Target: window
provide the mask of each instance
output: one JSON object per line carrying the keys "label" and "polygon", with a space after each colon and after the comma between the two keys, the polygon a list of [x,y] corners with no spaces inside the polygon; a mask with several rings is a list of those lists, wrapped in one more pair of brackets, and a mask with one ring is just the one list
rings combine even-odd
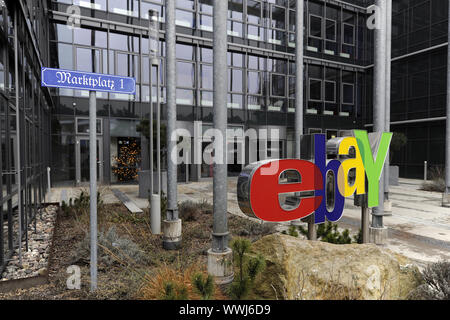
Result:
{"label": "window", "polygon": [[247,78],[248,84],[247,89],[249,94],[261,95],[262,93],[262,77],[260,72],[254,71],[249,71],[248,74],[248,80]]}
{"label": "window", "polygon": [[176,58],[178,59],[182,59],[191,61],[195,61],[194,48],[194,47],[190,45],[176,44]]}
{"label": "window", "polygon": [[213,88],[213,66],[211,65],[200,65],[200,88],[203,89],[207,89],[212,90]]}
{"label": "window", "polygon": [[58,67],[62,69],[66,69],[71,70],[73,69],[73,47],[72,45],[64,44],[60,44],[59,42],[58,47]]}
{"label": "window", "polygon": [[95,10],[96,10],[106,11],[106,0],[94,0],[96,1],[88,0],[74,0],[72,4],[77,5],[81,7],[89,8]]}
{"label": "window", "polygon": [[344,23],[343,26],[343,44],[348,45],[354,45],[354,26],[349,24]]}
{"label": "window", "polygon": [[176,7],[179,8],[193,10],[195,10],[195,4],[194,0],[177,0],[176,3]]}
{"label": "window", "polygon": [[228,6],[228,18],[230,19],[242,21],[243,19],[243,0],[230,0]]}
{"label": "window", "polygon": [[261,2],[253,0],[248,0],[247,3],[247,21],[248,23],[257,24],[261,24],[261,11],[262,7]]}
{"label": "window", "polygon": [[323,80],[310,78],[309,81],[309,100],[312,101],[322,101],[322,81]]}
{"label": "window", "polygon": [[178,61],[177,64],[177,86],[179,87],[183,87],[194,88],[195,86],[195,64],[186,62],[182,62]]}
{"label": "window", "polygon": [[342,103],[344,104],[348,104],[353,105],[354,103],[354,85],[352,84],[347,83],[343,83],[342,92],[343,90],[342,97]]}
{"label": "window", "polygon": [[322,17],[311,15],[310,15],[309,34],[310,37],[322,39]]}
{"label": "window", "polygon": [[[158,12],[159,17],[159,21],[163,22],[165,21],[164,14],[164,7],[161,3],[160,5],[152,3],[145,2],[145,0],[144,0],[142,1],[141,2],[141,18],[145,19],[149,19],[149,10],[152,10]],[[155,0],[157,1],[159,0]]]}
{"label": "window", "polygon": [[336,41],[336,23],[334,20],[326,19],[326,40],[331,41]]}
{"label": "window", "polygon": [[176,92],[176,103],[182,105],[187,105],[191,106],[194,105],[194,91],[192,90],[177,89]]}
{"label": "window", "polygon": [[102,31],[98,31],[85,28],[77,28],[79,29],[74,29],[74,43],[89,46],[93,46],[97,47],[106,48],[107,46],[107,33]]}
{"label": "window", "polygon": [[271,89],[272,87],[271,94],[272,96],[285,97],[286,95],[286,76],[284,75],[272,74],[271,81]]}
{"label": "window", "polygon": [[271,26],[272,28],[285,30],[286,28],[286,11],[284,8],[276,6],[271,6]]}
{"label": "window", "polygon": [[336,83],[332,81],[325,81],[325,102],[334,103],[336,102]]}
{"label": "window", "polygon": [[3,46],[0,50],[0,90],[4,90],[5,88],[5,80],[4,65],[3,58],[4,60],[3,53],[4,55],[4,50]]}
{"label": "window", "polygon": [[228,90],[232,92],[237,92],[242,93],[243,91],[243,73],[241,69],[228,69],[228,82],[229,80]]}
{"label": "window", "polygon": [[100,58],[100,52],[99,50],[84,48],[76,48],[76,71],[95,72],[100,72],[101,67]]}
{"label": "window", "polygon": [[139,15],[139,1],[137,0],[109,0],[108,3],[108,11],[117,14],[126,15],[136,17],[140,16]]}
{"label": "window", "polygon": [[199,10],[200,12],[210,14],[212,15],[213,13],[213,1],[211,0],[198,0],[198,4]]}
{"label": "window", "polygon": [[128,77],[133,77],[138,78],[138,73],[139,67],[138,60],[138,56],[134,55],[121,53],[117,53],[116,61],[117,61],[116,72],[118,75]]}
{"label": "window", "polygon": [[[89,134],[89,119],[81,118],[76,118],[76,122],[77,134]],[[97,134],[102,134],[102,123],[101,119],[97,119]]]}

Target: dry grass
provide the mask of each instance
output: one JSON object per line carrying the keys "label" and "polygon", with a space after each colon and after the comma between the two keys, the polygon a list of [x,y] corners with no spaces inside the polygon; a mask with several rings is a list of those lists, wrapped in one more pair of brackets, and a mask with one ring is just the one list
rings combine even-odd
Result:
{"label": "dry grass", "polygon": [[[137,293],[136,298],[140,300],[159,300],[164,299],[165,288],[167,283],[171,282],[177,287],[183,287],[187,288],[188,296],[188,300],[200,300],[201,298],[199,294],[195,290],[192,284],[192,278],[197,272],[207,276],[206,270],[199,270],[198,265],[193,265],[183,270],[180,268],[176,268],[165,265],[160,267],[150,274],[146,274],[142,280],[142,284]],[[221,291],[219,287],[215,286],[215,290],[212,299],[215,300],[225,300],[226,298]]]}

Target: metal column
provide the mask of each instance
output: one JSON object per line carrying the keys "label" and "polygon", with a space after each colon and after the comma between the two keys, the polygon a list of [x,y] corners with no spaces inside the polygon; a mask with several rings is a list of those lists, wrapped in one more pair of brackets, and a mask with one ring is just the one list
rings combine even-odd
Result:
{"label": "metal column", "polygon": [[173,150],[177,149],[177,141],[172,141],[172,135],[176,130],[177,111],[176,106],[176,35],[175,12],[175,0],[166,0],[166,21],[165,25],[166,31],[166,66],[167,118],[167,129],[166,131],[167,151],[167,215],[164,223],[164,231],[163,248],[170,250],[177,249],[181,245],[182,237],[182,223],[178,216],[177,195],[177,164],[171,156]]}
{"label": "metal column", "polygon": [[[385,105],[385,131],[390,133],[391,109],[391,66],[392,32],[392,0],[386,0],[386,68]],[[384,171],[384,188],[385,200],[389,200],[389,176],[390,158],[388,153],[385,164]]]}
{"label": "metal column", "polygon": [[[221,0],[214,0],[214,27],[213,46],[214,58],[213,73],[214,92],[213,121],[214,129],[221,133],[223,139],[215,144],[215,156],[213,186],[213,210],[214,214],[213,221],[213,231],[212,250],[215,252],[223,252],[227,250],[228,244],[227,205],[227,144],[226,140],[227,118],[227,77],[228,73],[227,66],[227,20],[228,2]],[[218,159],[216,155],[221,155],[223,159]]]}
{"label": "metal column", "polygon": [[[386,0],[376,0],[375,4],[379,8],[380,12],[379,16],[381,20],[374,32],[374,44],[375,48],[374,61],[374,99],[373,108],[374,128],[374,132],[384,132],[386,119],[385,116],[386,94]],[[372,209],[372,228],[383,228],[384,200],[384,171],[380,179],[379,190],[379,206]]]}
{"label": "metal column", "polygon": [[[159,16],[158,12],[149,9],[149,65],[150,71],[149,75],[150,93],[150,121],[149,125],[150,137],[150,191],[150,216],[152,234],[160,234],[161,216],[160,202],[161,200],[161,164],[160,145],[161,117],[160,94],[160,68],[159,45]],[[156,115],[157,119],[156,122],[157,168],[156,172],[157,176],[157,192],[155,195],[153,186],[154,182],[153,167],[154,163],[153,158],[154,153],[153,136],[153,130],[154,126],[153,119],[152,76],[152,75],[153,67],[156,67]]]}
{"label": "metal column", "polygon": [[89,151],[90,173],[90,239],[91,243],[90,262],[91,291],[95,291],[97,288],[97,140],[96,97],[96,91],[90,91],[89,94]]}
{"label": "metal column", "polygon": [[17,150],[16,167],[16,178],[18,197],[18,220],[19,228],[18,235],[19,239],[18,241],[19,261],[19,265],[22,265],[22,198],[22,186],[21,163],[21,142],[20,127],[21,129],[20,120],[20,106],[19,95],[20,91],[19,76],[18,39],[18,28],[17,21],[18,17],[17,12],[19,9],[17,5],[14,11],[14,48],[15,70],[15,87],[16,121],[16,146]]}
{"label": "metal column", "polygon": [[[447,199],[450,191],[450,4],[449,3],[448,26],[448,38],[449,42],[448,51],[448,58],[447,81],[447,111],[446,132],[446,156],[445,171],[446,173],[445,178],[446,182],[445,195]],[[448,199],[445,200],[448,201]]]}
{"label": "metal column", "polygon": [[296,24],[295,28],[296,32],[296,47],[295,51],[296,59],[296,79],[295,96],[296,100],[295,111],[295,157],[300,160],[300,145],[301,137],[304,133],[304,119],[303,106],[304,66],[303,67],[304,54],[304,1],[302,0],[297,1],[296,14]]}

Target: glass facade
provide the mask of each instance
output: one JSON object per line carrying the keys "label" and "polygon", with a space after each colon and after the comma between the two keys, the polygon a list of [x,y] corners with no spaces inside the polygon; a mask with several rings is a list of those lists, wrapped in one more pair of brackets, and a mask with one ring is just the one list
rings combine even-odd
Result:
{"label": "glass facade", "polygon": [[[51,47],[53,67],[114,74],[136,77],[138,87],[136,96],[98,93],[98,115],[105,129],[99,136],[104,146],[104,178],[107,183],[116,182],[113,170],[117,144],[110,133],[112,123],[116,121],[133,121],[137,125],[149,116],[149,101],[156,102],[156,78],[162,83],[160,93],[163,111],[165,100],[165,59],[164,36],[160,40],[160,75],[155,68],[150,70],[148,54],[148,10],[157,10],[161,29],[165,30],[164,0],[106,1],[52,0],[53,13]],[[294,125],[295,99],[295,1],[279,0],[230,0],[228,14],[228,36],[230,47],[228,54],[228,121],[230,125],[241,125],[246,128],[280,127],[292,132]],[[372,60],[367,43],[371,36],[364,26],[367,17],[361,1],[331,4],[326,1],[305,1],[305,25],[308,31],[305,40],[305,100],[306,128],[320,128],[324,133],[328,129],[340,130],[363,126],[363,110],[366,102],[365,67]],[[212,48],[213,12],[212,0],[177,0],[176,4],[177,46],[177,83],[176,98],[179,123],[192,123],[200,120],[206,125],[212,124],[213,90],[213,52]],[[52,90],[57,105],[51,119],[62,129],[52,130],[52,140],[55,148],[76,150],[77,132],[71,128],[79,117],[87,117],[87,93],[74,90]],[[54,161],[54,179],[58,181],[76,181],[77,169],[76,157],[68,157],[67,162]],[[80,28],[69,28],[66,13],[70,5],[78,5],[90,22],[82,23]],[[136,132],[120,138],[141,136]],[[97,27],[93,27],[99,20],[104,21]],[[150,71],[152,83],[150,89]]]}
{"label": "glass facade", "polygon": [[[42,34],[43,26],[48,29],[50,52],[41,51],[51,67],[135,77],[137,81],[137,94],[133,96],[97,92],[99,125],[98,138],[102,145],[99,156],[101,160],[102,182],[113,183],[121,181],[115,172],[122,145],[139,145],[143,162],[138,164],[143,170],[149,165],[145,163],[146,139],[139,130],[142,121],[149,118],[150,102],[155,103],[159,94],[165,121],[165,44],[164,40],[165,6],[164,0],[50,0],[48,4],[51,15],[46,25],[35,24],[36,32]],[[296,0],[228,0],[228,121],[230,126],[240,126],[244,129],[279,128],[282,133],[282,156],[292,156],[295,106],[295,10]],[[369,0],[339,1],[305,0],[304,23],[304,95],[305,133],[320,132],[338,135],[341,130],[370,127],[372,120],[373,31],[366,28],[367,7],[374,2]],[[442,44],[446,42],[446,3],[437,1],[407,1],[393,0],[392,120],[394,129],[398,127],[397,123],[442,117],[445,109],[445,49]],[[179,125],[192,131],[192,123],[201,120],[206,128],[213,121],[213,0],[176,0],[177,54],[176,58],[177,82],[176,99]],[[88,92],[64,89],[50,89],[51,99],[54,104],[51,114],[51,146],[55,152],[51,153],[52,179],[58,183],[80,183],[82,151],[78,144],[86,133],[78,127],[88,118]],[[155,10],[159,18],[161,34],[159,41],[160,68],[149,67],[148,10]],[[14,78],[7,63],[11,59],[6,52],[0,58],[0,90],[7,90],[11,83],[7,78]],[[68,16],[72,5],[78,6],[83,17],[80,27],[72,28]],[[405,150],[401,159],[396,157],[395,163],[401,165],[403,176],[415,175],[406,168],[411,158]],[[8,16],[3,16],[4,34],[9,35]],[[444,163],[440,157],[435,163]],[[157,79],[161,90],[157,92]],[[426,52],[416,54],[419,49]]]}
{"label": "glass facade", "polygon": [[397,1],[393,0],[393,50],[391,108],[392,131],[404,133],[408,139],[406,146],[394,153],[393,164],[400,166],[400,175],[404,177],[417,178],[423,178],[423,171],[424,161],[428,162],[430,168],[437,167],[443,167],[445,162],[445,143],[447,64],[448,1],[432,1],[428,0],[406,1]]}
{"label": "glass facade", "polygon": [[[0,1],[0,130],[1,134],[0,165],[2,173],[0,188],[0,273],[18,246],[20,240],[28,244],[28,225],[35,221],[37,211],[43,202],[47,185],[47,169],[50,165],[50,113],[53,106],[50,92],[40,86],[40,75],[41,67],[48,64],[49,58],[47,31],[50,23],[46,14],[47,6],[40,1]],[[19,209],[20,207],[22,225],[19,225]],[[19,238],[19,228],[22,229],[23,239]],[[16,38],[18,50],[15,50]],[[22,199],[19,204],[19,193]]]}

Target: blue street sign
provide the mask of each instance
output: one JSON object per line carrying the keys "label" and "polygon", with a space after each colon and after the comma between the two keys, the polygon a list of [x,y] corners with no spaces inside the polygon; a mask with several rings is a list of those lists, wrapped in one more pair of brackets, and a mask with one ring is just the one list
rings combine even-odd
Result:
{"label": "blue street sign", "polygon": [[74,89],[82,90],[97,91],[135,95],[136,93],[136,82],[135,78],[117,76],[93,73],[49,68],[44,67],[42,70],[42,77],[41,85],[44,87],[50,87]]}

